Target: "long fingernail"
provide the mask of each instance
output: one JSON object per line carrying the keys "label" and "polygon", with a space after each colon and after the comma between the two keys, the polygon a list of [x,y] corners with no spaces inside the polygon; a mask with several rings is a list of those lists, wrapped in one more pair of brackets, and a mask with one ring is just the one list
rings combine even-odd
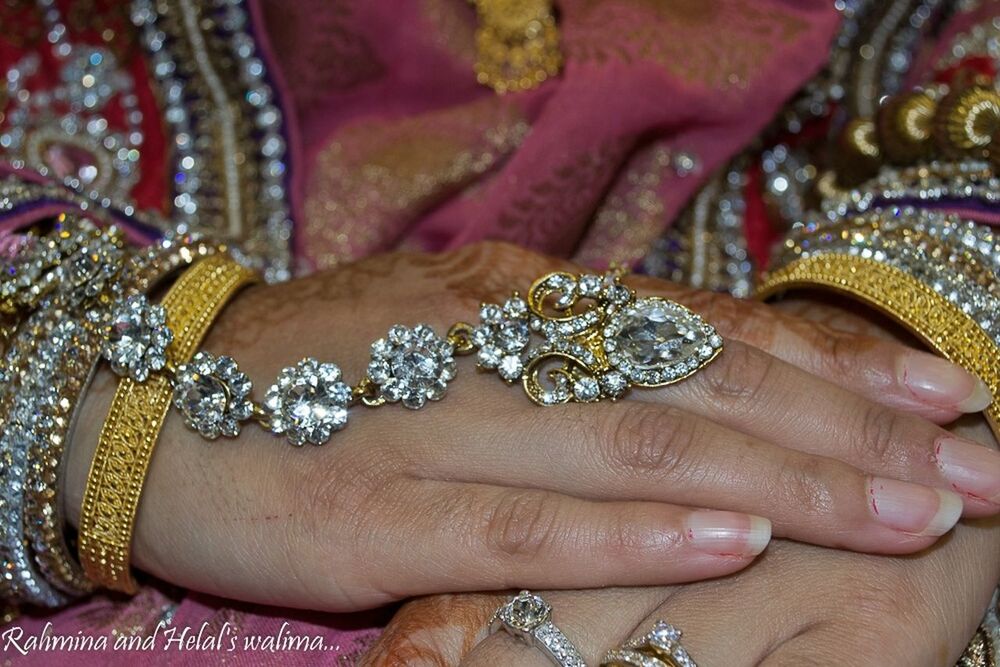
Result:
{"label": "long fingernail", "polygon": [[943,437],[938,440],[935,452],[935,458],[941,472],[953,485],[956,490],[979,499],[983,499],[1000,504],[1000,453],[978,444],[966,442],[954,437]]}
{"label": "long fingernail", "polygon": [[690,514],[687,521],[687,535],[691,545],[701,551],[716,555],[737,556],[741,557],[755,556],[764,550],[771,538],[771,522],[766,518],[740,513],[717,511],[695,511]]}
{"label": "long fingernail", "polygon": [[992,395],[989,389],[981,379],[949,361],[924,353],[910,353],[900,358],[897,370],[898,379],[918,401],[967,413],[979,412],[986,409],[992,402]]}
{"label": "long fingernail", "polygon": [[869,506],[877,520],[898,531],[919,536],[939,536],[949,531],[957,522],[963,510],[963,502],[957,494],[949,491],[927,487],[902,481],[872,477],[869,486]]}

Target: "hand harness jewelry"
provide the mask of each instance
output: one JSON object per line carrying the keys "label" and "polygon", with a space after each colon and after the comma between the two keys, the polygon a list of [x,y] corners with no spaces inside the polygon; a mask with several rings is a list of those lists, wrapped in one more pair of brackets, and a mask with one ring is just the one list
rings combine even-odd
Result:
{"label": "hand harness jewelry", "polygon": [[232,358],[199,350],[188,363],[174,367],[168,363],[168,349],[174,338],[164,306],[151,303],[145,294],[131,294],[120,299],[111,309],[110,323],[104,328],[102,353],[117,374],[141,383],[156,374],[167,375],[173,387],[173,403],[190,427],[209,439],[238,436],[243,423],[252,420],[271,432],[285,435],[292,445],[323,444],[347,423],[349,408],[359,403],[372,407],[396,402],[414,410],[441,399],[457,372],[455,356],[476,353],[479,369],[494,371],[508,383],[520,382],[531,401],[544,406],[620,399],[631,387],[657,387],[680,381],[704,367],[719,354],[724,343],[713,327],[682,305],[660,297],[639,297],[622,282],[623,272],[615,270],[604,275],[552,272],[535,281],[524,299],[516,292],[502,304],[483,303],[477,324],[455,323],[443,338],[426,324],[391,326],[384,337],[373,342],[366,375],[357,385],[349,386],[337,365],[308,358],[282,370],[259,403],[252,396],[253,384]]}
{"label": "hand harness jewelry", "polygon": [[[167,309],[141,292],[126,292],[117,297],[101,330],[101,352],[116,374],[141,384],[156,376],[170,380],[173,406],[184,416],[187,425],[208,439],[237,436],[245,422],[254,421],[273,433],[285,435],[292,445],[323,444],[347,423],[349,408],[360,403],[372,408],[395,402],[414,410],[441,399],[457,373],[456,356],[476,354],[479,369],[495,372],[508,383],[520,382],[531,401],[543,406],[619,399],[632,387],[659,387],[683,380],[711,362],[722,350],[723,340],[701,317],[677,303],[660,297],[639,297],[621,281],[625,272],[616,269],[603,275],[554,272],[535,280],[524,299],[516,292],[502,304],[483,303],[477,324],[458,322],[442,337],[426,324],[390,326],[385,336],[373,342],[366,374],[354,387],[346,383],[337,364],[307,358],[282,370],[259,401],[253,398],[253,384],[232,358],[198,350],[186,364],[171,365],[169,351],[176,338]],[[20,297],[17,286],[0,277],[0,290]]]}

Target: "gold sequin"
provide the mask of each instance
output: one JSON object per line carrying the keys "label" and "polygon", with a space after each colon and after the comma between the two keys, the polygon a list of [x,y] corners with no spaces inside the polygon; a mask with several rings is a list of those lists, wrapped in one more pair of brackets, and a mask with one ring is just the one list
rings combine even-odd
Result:
{"label": "gold sequin", "polygon": [[484,173],[521,143],[529,127],[517,107],[496,97],[491,97],[466,106],[441,110],[388,122],[384,120],[363,121],[344,130],[319,154],[307,188],[305,233],[312,248],[321,248],[314,257],[318,269],[327,268],[385,248],[395,242],[415,215]]}
{"label": "gold sequin", "polygon": [[564,29],[564,50],[568,62],[589,63],[604,63],[615,60],[629,64],[641,60],[653,62],[667,69],[672,76],[719,90],[748,86],[775,53],[775,45],[792,41],[807,27],[807,23],[788,9],[776,7],[761,8],[751,0],[721,0],[714,2],[699,0],[585,0],[583,12],[570,29]]}

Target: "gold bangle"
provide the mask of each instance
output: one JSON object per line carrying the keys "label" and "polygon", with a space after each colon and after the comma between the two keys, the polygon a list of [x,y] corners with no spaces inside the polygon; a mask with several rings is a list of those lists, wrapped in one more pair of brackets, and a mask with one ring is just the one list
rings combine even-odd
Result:
{"label": "gold bangle", "polygon": [[[129,570],[131,543],[135,517],[142,489],[155,444],[170,405],[172,392],[170,381],[165,375],[157,374],[140,384],[128,378],[122,378],[116,391],[108,417],[103,426],[88,476],[82,505],[79,532],[79,556],[86,575],[100,586],[128,593],[137,592],[137,585]],[[210,326],[229,299],[241,288],[257,280],[256,273],[219,254],[201,260],[183,274],[165,296],[163,305],[175,337],[167,351],[168,367],[182,364],[190,360]]]}
{"label": "gold bangle", "polygon": [[797,288],[826,288],[852,296],[890,316],[944,357],[980,377],[989,388],[994,398],[985,413],[994,433],[1000,438],[1000,349],[979,325],[961,310],[921,281],[895,267],[870,259],[850,255],[822,254],[794,260],[787,265],[770,273],[756,291],[756,298],[763,300],[779,292]]}

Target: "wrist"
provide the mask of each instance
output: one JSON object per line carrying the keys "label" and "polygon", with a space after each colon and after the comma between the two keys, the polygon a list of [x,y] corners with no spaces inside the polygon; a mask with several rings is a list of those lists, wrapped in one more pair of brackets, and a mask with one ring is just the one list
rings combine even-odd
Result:
{"label": "wrist", "polygon": [[103,423],[108,414],[117,384],[117,378],[106,363],[101,362],[89,387],[82,398],[75,427],[71,433],[68,445],[64,472],[63,501],[64,516],[71,526],[78,527],[83,496],[90,467],[98,442]]}

